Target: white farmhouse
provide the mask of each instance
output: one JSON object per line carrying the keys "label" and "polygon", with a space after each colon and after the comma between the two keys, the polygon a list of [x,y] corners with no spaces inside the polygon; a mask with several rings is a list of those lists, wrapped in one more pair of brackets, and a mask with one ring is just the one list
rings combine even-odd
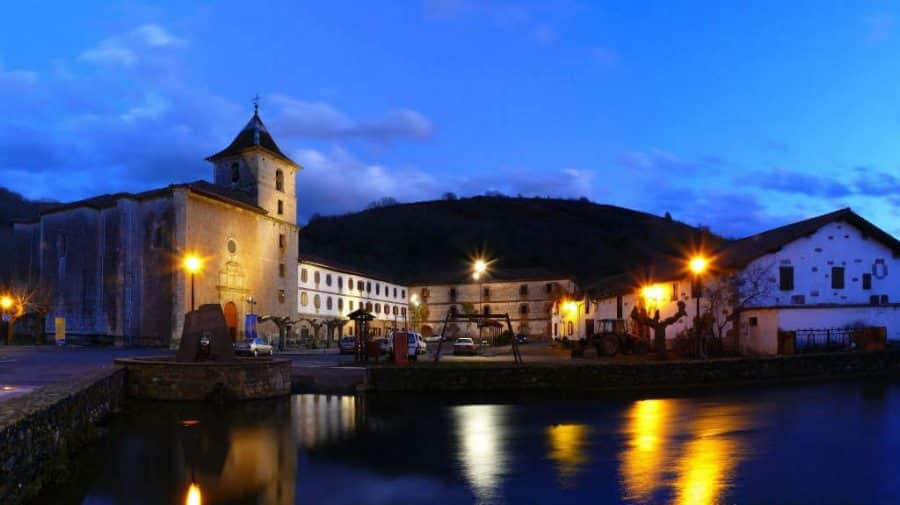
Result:
{"label": "white farmhouse", "polygon": [[[729,335],[727,341],[744,353],[774,354],[778,353],[778,335],[780,331],[830,330],[861,326],[887,328],[888,339],[900,339],[900,241],[847,208],[731,242],[710,255],[710,271],[701,277],[704,288],[699,311],[724,321],[719,313],[737,310],[739,316],[720,329]],[[692,330],[697,305],[694,278],[683,258],[668,258],[653,267],[605,279],[588,287],[584,303],[579,305],[579,329],[576,336],[590,335],[601,319],[627,319],[636,305],[659,310],[662,319],[676,313],[678,300],[686,304],[687,316],[666,329],[669,342],[678,335]],[[736,275],[745,280],[745,290],[752,286],[753,292],[740,307],[724,307],[710,300],[711,288],[726,275]]]}

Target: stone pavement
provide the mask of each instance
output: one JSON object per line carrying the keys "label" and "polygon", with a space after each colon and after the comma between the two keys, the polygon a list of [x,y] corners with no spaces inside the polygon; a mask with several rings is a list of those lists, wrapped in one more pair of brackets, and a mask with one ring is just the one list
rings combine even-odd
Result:
{"label": "stone pavement", "polygon": [[0,401],[44,385],[76,380],[97,370],[114,367],[113,359],[132,356],[170,355],[174,352],[166,349],[147,349],[43,345],[45,346],[0,346]]}

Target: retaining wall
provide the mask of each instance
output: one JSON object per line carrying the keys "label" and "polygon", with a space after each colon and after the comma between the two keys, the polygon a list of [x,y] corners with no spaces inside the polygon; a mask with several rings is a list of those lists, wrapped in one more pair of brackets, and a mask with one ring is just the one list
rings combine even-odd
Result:
{"label": "retaining wall", "polygon": [[521,366],[484,364],[474,365],[455,364],[423,365],[407,367],[371,367],[367,370],[364,388],[368,391],[386,392],[499,391],[619,391],[797,381],[886,374],[900,372],[900,350],[813,354],[791,356],[721,359],[702,361],[678,361],[612,364],[526,364]]}
{"label": "retaining wall", "polygon": [[33,496],[46,486],[65,481],[69,477],[68,464],[77,451],[101,436],[103,430],[99,425],[121,406],[124,396],[125,370],[113,369],[91,374],[80,380],[46,386],[24,395],[4,400],[0,406],[0,503],[7,504],[21,503]]}
{"label": "retaining wall", "polygon": [[214,395],[223,395],[231,399],[244,400],[270,398],[289,395],[291,391],[291,361],[284,359],[238,359],[232,362],[213,362],[183,363],[177,362],[171,357],[147,357],[143,358],[118,359],[114,362],[127,370],[127,395],[132,398],[159,400],[205,400]]}

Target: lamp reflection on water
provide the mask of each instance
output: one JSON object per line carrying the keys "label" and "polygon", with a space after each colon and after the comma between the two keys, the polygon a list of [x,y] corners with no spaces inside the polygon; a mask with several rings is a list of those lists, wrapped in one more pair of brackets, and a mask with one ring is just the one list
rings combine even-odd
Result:
{"label": "lamp reflection on water", "polygon": [[197,484],[192,482],[189,487],[186,498],[185,505],[202,505],[202,497],[200,489]]}
{"label": "lamp reflection on water", "polygon": [[628,448],[621,454],[621,470],[627,498],[639,501],[646,501],[661,484],[668,461],[668,440],[672,409],[675,403],[671,400],[653,399],[635,402],[627,415],[624,432],[628,438],[627,443]]}
{"label": "lamp reflection on water", "polygon": [[694,438],[686,443],[677,466],[678,476],[675,483],[676,493],[676,505],[698,505],[718,502],[726,489],[730,486],[736,466],[743,457],[744,448],[737,434],[748,426],[752,413],[747,408],[728,406],[715,406],[704,410],[692,425],[691,431]]}
{"label": "lamp reflection on water", "polygon": [[312,395],[296,395],[291,400],[294,413],[293,418],[298,420],[296,427],[297,444],[307,448],[311,448],[325,442],[339,439],[356,430],[358,426],[357,416],[361,411],[358,404],[361,400],[352,396]]}
{"label": "lamp reflection on water", "polygon": [[464,475],[479,501],[492,501],[501,483],[501,478],[509,462],[508,449],[505,444],[509,406],[501,405],[465,405],[453,408],[453,417],[455,422],[458,445],[458,458]]}
{"label": "lamp reflection on water", "polygon": [[551,426],[546,429],[550,449],[547,457],[556,463],[561,483],[565,487],[572,487],[574,483],[574,478],[582,466],[588,461],[587,450],[587,439],[591,431],[589,426],[582,424],[560,424]]}
{"label": "lamp reflection on water", "polygon": [[627,499],[640,503],[651,501],[659,490],[670,487],[677,505],[701,505],[720,502],[732,481],[737,465],[743,458],[746,443],[745,430],[753,424],[754,413],[745,407],[716,405],[695,407],[688,402],[669,399],[635,401],[627,416],[624,427],[627,447],[620,455],[621,463],[620,469]]}

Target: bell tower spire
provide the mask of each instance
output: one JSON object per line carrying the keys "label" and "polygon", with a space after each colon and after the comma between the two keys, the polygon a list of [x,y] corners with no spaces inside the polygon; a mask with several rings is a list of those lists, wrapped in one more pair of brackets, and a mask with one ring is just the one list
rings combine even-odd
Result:
{"label": "bell tower spire", "polygon": [[246,200],[266,210],[270,216],[296,225],[296,210],[295,175],[302,167],[285,155],[280,149],[259,116],[259,94],[253,98],[254,112],[250,120],[226,148],[205,159],[215,165],[215,183],[244,194]]}

